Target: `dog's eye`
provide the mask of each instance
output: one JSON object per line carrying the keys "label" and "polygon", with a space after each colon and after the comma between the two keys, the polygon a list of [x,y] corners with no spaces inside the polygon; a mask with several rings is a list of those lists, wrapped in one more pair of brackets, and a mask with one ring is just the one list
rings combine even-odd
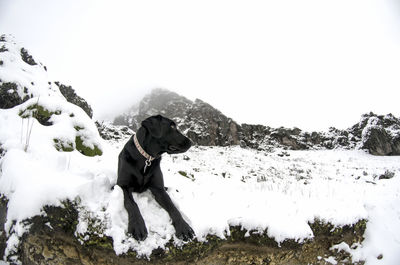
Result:
{"label": "dog's eye", "polygon": [[170,126],[172,129],[176,129],[176,125],[175,124],[171,124]]}

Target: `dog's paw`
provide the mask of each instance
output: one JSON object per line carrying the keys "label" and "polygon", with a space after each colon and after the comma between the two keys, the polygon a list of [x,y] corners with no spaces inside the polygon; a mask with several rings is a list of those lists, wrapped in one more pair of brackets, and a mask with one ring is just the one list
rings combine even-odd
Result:
{"label": "dog's paw", "polygon": [[188,241],[194,238],[195,234],[191,227],[184,221],[182,220],[183,221],[175,225],[176,235],[179,239],[181,239],[185,241]]}
{"label": "dog's paw", "polygon": [[140,223],[141,222],[130,222],[128,225],[128,234],[129,234],[134,237],[137,241],[142,241],[146,239],[148,234],[148,232],[144,222]]}

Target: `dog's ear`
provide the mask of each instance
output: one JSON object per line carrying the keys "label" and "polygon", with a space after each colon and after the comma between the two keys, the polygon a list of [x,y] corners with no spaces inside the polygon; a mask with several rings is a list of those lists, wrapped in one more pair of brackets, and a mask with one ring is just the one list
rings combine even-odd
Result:
{"label": "dog's ear", "polygon": [[155,115],[157,116],[152,116],[142,121],[141,126],[142,124],[142,127],[146,128],[149,133],[154,137],[157,138],[161,138],[162,134],[161,128],[161,124],[162,116],[160,115]]}

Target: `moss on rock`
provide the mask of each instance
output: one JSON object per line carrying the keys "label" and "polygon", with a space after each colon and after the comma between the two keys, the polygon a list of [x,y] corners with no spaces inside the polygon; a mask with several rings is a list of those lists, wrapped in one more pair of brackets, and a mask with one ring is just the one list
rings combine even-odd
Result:
{"label": "moss on rock", "polygon": [[50,120],[52,115],[60,115],[61,111],[59,110],[55,111],[51,111],[39,104],[37,103],[27,107],[26,109],[22,110],[18,113],[21,118],[28,118],[32,117],[38,120],[39,123],[45,126],[49,126],[53,124],[48,120]]}
{"label": "moss on rock", "polygon": [[367,221],[366,219],[362,219],[351,225],[336,226],[330,223],[327,223],[321,220],[317,219],[312,223],[309,224],[313,232],[315,237],[325,237],[330,239],[334,245],[343,241],[350,245],[357,242],[361,242],[364,238],[363,236],[366,229]]}
{"label": "moss on rock", "polygon": [[83,141],[81,136],[77,136],[75,137],[75,141],[74,143],[67,141],[59,139],[53,139],[54,145],[57,151],[67,152],[71,152],[75,150],[79,151],[82,154],[86,156],[91,156],[91,157],[95,156],[99,156],[103,155],[101,150],[98,146],[94,144],[93,148],[89,146],[85,145],[84,141]]}
{"label": "moss on rock", "polygon": [[[66,152],[70,152],[74,150],[78,150],[82,154],[86,156],[102,156],[102,151],[99,146],[95,144],[89,145],[84,142],[85,137],[82,131],[86,130],[84,127],[75,125],[74,128],[77,133],[76,137],[74,142],[63,140],[57,138],[53,139],[55,150]],[[29,106],[25,109],[19,112],[19,116],[22,118],[28,118],[32,117],[38,120],[39,123],[45,126],[50,126],[54,124],[50,120],[53,115],[61,115],[62,111],[61,110],[51,111],[46,108],[38,103]],[[69,116],[70,118],[74,118],[75,116],[72,112]]]}
{"label": "moss on rock", "polygon": [[93,147],[92,147],[85,145],[85,144],[81,136],[76,136],[75,141],[76,149],[81,153],[84,155],[93,157],[94,156],[100,156],[102,155],[102,151],[97,145],[93,144]]}

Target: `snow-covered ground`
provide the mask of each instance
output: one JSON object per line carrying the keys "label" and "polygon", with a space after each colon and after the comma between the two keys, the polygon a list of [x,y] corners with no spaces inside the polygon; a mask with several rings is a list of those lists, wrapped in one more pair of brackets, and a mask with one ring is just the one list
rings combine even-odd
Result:
{"label": "snow-covered ground", "polygon": [[[365,242],[358,246],[348,246],[344,243],[333,247],[351,252],[353,261],[366,260],[366,264],[400,264],[400,157],[379,157],[369,155],[362,151],[279,151],[269,153],[237,147],[194,147],[183,155],[165,155],[162,162],[165,184],[171,197],[193,228],[199,240],[205,240],[207,233],[223,238],[229,235],[229,226],[239,225],[248,230],[264,230],[279,243],[287,239],[301,241],[314,236],[307,222],[319,219],[339,226],[353,223],[362,218],[368,219]],[[9,199],[6,225],[8,243],[4,259],[14,256],[21,237],[30,228],[22,222],[27,218],[43,213],[42,208],[46,205],[61,205],[61,201],[68,199],[80,201],[79,222],[76,233],[84,235],[92,219],[96,219],[104,234],[113,238],[115,252],[120,255],[131,249],[142,255],[150,255],[153,249],[163,248],[172,238],[176,244],[184,244],[174,236],[174,230],[168,215],[155,201],[149,192],[134,195],[145,220],[150,235],[145,241],[139,242],[126,235],[128,215],[124,209],[122,191],[115,186],[118,153],[127,139],[119,142],[107,142],[101,139],[93,122],[80,108],[66,101],[57,88],[49,79],[42,64],[29,65],[21,60],[19,47],[12,40],[4,44],[7,51],[0,53],[3,64],[0,72],[1,82],[11,82],[17,84],[17,91],[21,98],[27,96],[32,97],[27,102],[10,109],[0,109],[0,149],[5,151],[0,160],[0,193]],[[102,156],[83,156],[88,148],[102,150]],[[38,111],[51,118],[43,124],[36,119]],[[379,179],[384,173],[391,179]]]}
{"label": "snow-covered ground", "polygon": [[[269,230],[267,234],[279,242],[289,239],[300,241],[314,236],[308,224],[316,218],[338,225],[351,224],[362,218],[368,219],[365,242],[354,250],[349,248],[354,261],[367,259],[367,264],[396,264],[400,259],[400,157],[378,157],[369,155],[361,151],[290,151],[267,153],[236,147],[194,147],[184,155],[165,155],[162,164],[166,186],[171,197],[193,228],[199,240],[205,240],[206,234],[213,234],[223,238],[229,234],[229,225],[240,225],[247,229]],[[113,237],[115,253],[121,254],[131,249],[135,250],[141,255],[149,255],[154,248],[162,247],[173,238],[176,244],[182,244],[174,235],[174,229],[167,214],[154,200],[149,192],[134,195],[145,220],[149,233],[148,239],[140,243],[126,235],[127,214],[124,209],[122,192],[118,187],[112,188],[116,181],[117,156],[125,141],[111,143],[103,142],[103,156],[87,157],[78,152],[39,151],[35,146],[35,134],[32,132],[31,147],[25,152],[22,145],[9,150],[1,161],[0,192],[9,198],[9,208],[6,232],[17,221],[10,236],[7,254],[12,254],[18,243],[18,239],[28,228],[21,223],[24,219],[41,213],[41,208],[47,204],[60,205],[60,200],[80,198],[82,208],[77,233],[85,234],[88,224],[88,216],[99,219],[105,230],[104,234]],[[386,172],[395,173],[392,179],[378,179]],[[35,123],[32,131],[39,130],[40,124]],[[376,259],[380,255],[384,257],[380,260]]]}

